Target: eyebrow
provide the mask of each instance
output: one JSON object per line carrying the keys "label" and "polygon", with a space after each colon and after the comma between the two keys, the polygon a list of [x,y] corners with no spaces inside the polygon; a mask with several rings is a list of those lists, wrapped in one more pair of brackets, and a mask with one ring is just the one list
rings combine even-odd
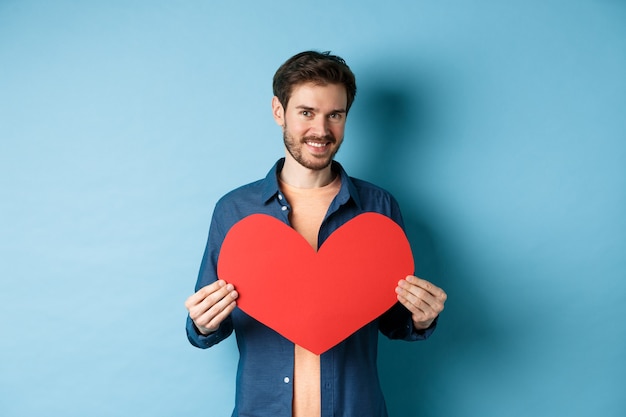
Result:
{"label": "eyebrow", "polygon": [[[319,109],[312,107],[304,105],[299,105],[295,108],[298,109],[309,111],[317,112]],[[334,109],[336,110],[332,110],[329,114],[336,113],[346,113],[346,110],[344,109]]]}

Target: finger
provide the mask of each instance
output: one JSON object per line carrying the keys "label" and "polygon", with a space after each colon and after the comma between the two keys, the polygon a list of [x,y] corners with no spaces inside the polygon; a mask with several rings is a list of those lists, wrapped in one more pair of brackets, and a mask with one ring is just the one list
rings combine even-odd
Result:
{"label": "finger", "polygon": [[443,299],[445,301],[446,297],[446,293],[440,288],[436,286],[430,282],[412,275],[409,275],[404,279],[409,283],[423,289],[429,293],[434,297],[439,299]]}
{"label": "finger", "polygon": [[[398,300],[408,309],[415,314],[423,314],[428,317],[436,316],[443,310],[445,301],[447,296],[443,290],[439,289],[426,281],[417,278],[409,275],[406,280],[401,280],[398,284],[396,291],[398,295]],[[435,296],[427,289],[434,291],[433,287],[441,291]],[[425,283],[429,284],[433,286],[429,288]],[[422,288],[425,286],[429,289]]]}
{"label": "finger", "polygon": [[405,293],[398,293],[397,297],[399,302],[405,306],[413,315],[424,316],[428,315],[428,312],[432,310],[430,306],[424,301],[420,299],[409,293],[403,292]]}
{"label": "finger", "polygon": [[203,312],[213,309],[217,311],[221,311],[225,306],[229,304],[238,297],[238,293],[234,290],[234,286],[231,284],[227,284],[215,291],[209,294],[199,303],[195,307],[199,310]]}
{"label": "finger", "polygon": [[212,297],[220,299],[225,295],[223,290],[220,294],[220,290],[226,289],[227,291],[232,289],[232,284],[229,288],[229,284],[222,280],[217,281],[201,288],[186,300],[185,305],[188,310],[194,306],[198,305],[205,301],[207,298]]}
{"label": "finger", "polygon": [[221,280],[212,283],[208,285],[201,288],[193,294],[186,300],[185,305],[188,310],[192,307],[200,303],[208,296],[222,287],[226,286],[225,282]]}
{"label": "finger", "polygon": [[424,304],[433,305],[437,303],[436,298],[429,292],[423,288],[411,283],[409,280],[402,280],[398,283],[397,292],[400,296],[401,295],[410,302],[417,306]]}
{"label": "finger", "polygon": [[233,301],[217,314],[214,316],[209,315],[206,319],[208,321],[203,325],[206,329],[210,331],[214,331],[218,329],[220,324],[232,313],[236,306],[236,301]]}
{"label": "finger", "polygon": [[425,280],[412,276],[408,276],[399,282],[398,286],[411,293],[417,297],[425,301],[435,309],[442,309],[443,305],[447,299],[447,294],[440,288]]}
{"label": "finger", "polygon": [[226,294],[225,296],[214,303],[210,299],[220,291],[212,294],[204,301],[191,309],[189,313],[191,318],[197,326],[213,330],[217,329],[222,320],[229,315],[236,306],[236,298],[238,297],[238,293],[233,290]]}
{"label": "finger", "polygon": [[439,314],[439,312],[434,311],[430,308],[423,307],[425,305],[417,306],[400,295],[398,295],[398,299],[401,304],[408,310],[411,315],[414,325],[416,329],[425,329],[429,327],[433,322]]}

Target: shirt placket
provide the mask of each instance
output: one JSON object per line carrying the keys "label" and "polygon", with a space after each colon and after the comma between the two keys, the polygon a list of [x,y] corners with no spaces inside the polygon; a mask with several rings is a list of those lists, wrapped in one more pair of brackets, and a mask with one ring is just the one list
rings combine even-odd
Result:
{"label": "shirt placket", "polygon": [[290,204],[282,193],[283,192],[278,192],[276,197],[279,205],[280,207],[280,217],[286,224],[290,224],[289,218],[289,214],[292,210]]}

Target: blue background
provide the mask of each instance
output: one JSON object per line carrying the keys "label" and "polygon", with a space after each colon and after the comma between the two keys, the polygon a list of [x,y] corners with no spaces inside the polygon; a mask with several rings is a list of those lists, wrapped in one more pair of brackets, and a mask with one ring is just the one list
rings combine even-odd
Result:
{"label": "blue background", "polygon": [[281,132],[270,116],[271,79],[276,68],[291,55],[305,49],[331,50],[344,57],[357,75],[359,91],[349,118],[346,141],[338,157],[350,173],[389,188],[401,203],[417,261],[417,274],[445,288],[450,295],[438,332],[425,344],[381,341],[380,374],[392,416],[626,416],[626,171],[626,4],[620,0],[430,1],[324,1],[312,2],[109,1],[105,2],[0,0],[0,351],[0,416],[228,416],[233,406],[236,353],[234,337],[206,352],[191,347],[184,336],[185,298],[192,293],[214,203],[225,191],[263,176],[282,152]]}

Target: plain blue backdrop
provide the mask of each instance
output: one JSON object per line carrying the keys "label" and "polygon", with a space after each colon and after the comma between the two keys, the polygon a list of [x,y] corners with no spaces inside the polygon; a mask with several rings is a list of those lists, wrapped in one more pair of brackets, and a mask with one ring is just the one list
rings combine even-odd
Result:
{"label": "plain blue backdrop", "polygon": [[228,416],[233,406],[237,353],[233,338],[205,352],[191,347],[184,336],[185,298],[192,293],[214,203],[225,191],[263,176],[282,152],[281,132],[270,116],[271,77],[283,60],[304,49],[330,50],[344,57],[357,75],[359,91],[348,121],[346,141],[338,157],[351,174],[387,187],[400,201],[417,262],[417,273],[446,289],[450,296],[437,333],[426,343],[411,344],[381,340],[380,371],[391,414],[396,417],[626,416],[626,84],[626,4],[621,0],[329,1],[306,3],[271,1],[54,1],[0,0],[0,416]]}

